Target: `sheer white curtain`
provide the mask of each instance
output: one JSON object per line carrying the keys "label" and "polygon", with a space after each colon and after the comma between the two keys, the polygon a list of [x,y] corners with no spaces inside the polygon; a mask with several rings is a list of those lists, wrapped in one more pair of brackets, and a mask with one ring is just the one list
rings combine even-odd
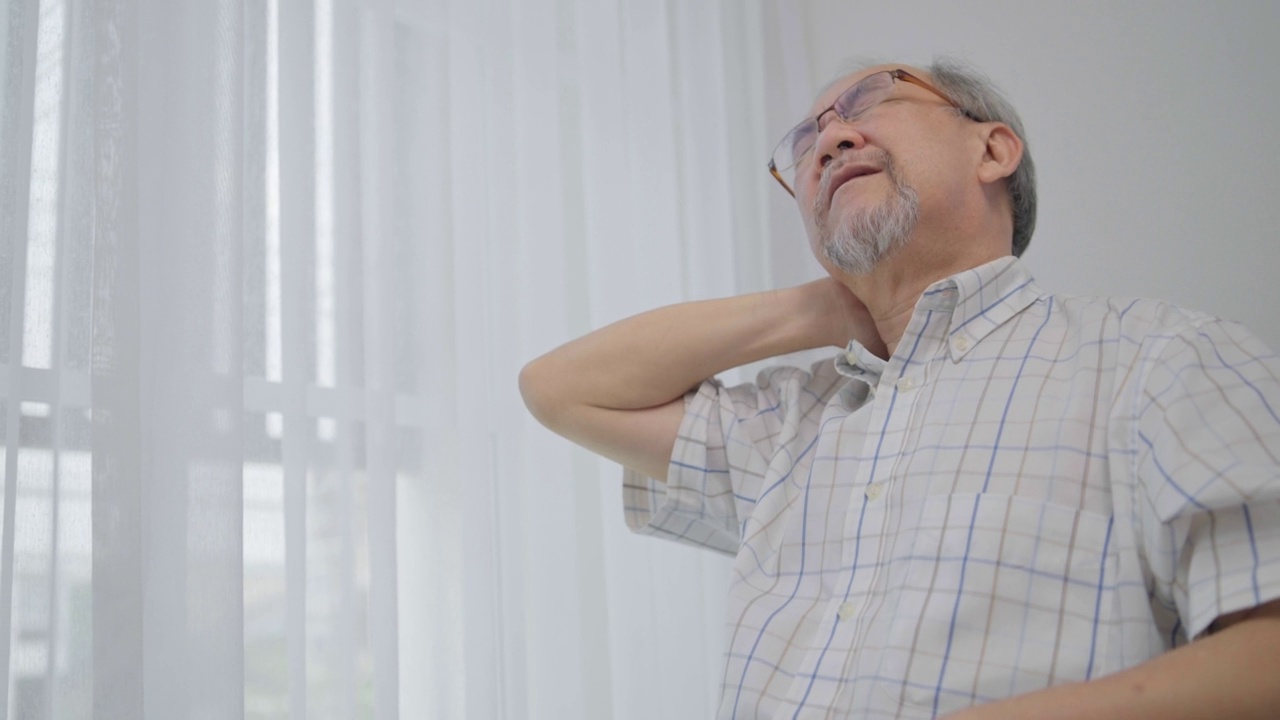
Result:
{"label": "sheer white curtain", "polygon": [[762,2],[647,0],[6,0],[0,15],[0,420],[3,485],[0,544],[0,704],[6,718],[706,718],[719,686],[725,559],[627,535],[622,521],[618,469],[550,436],[524,413],[514,384],[521,363],[602,323],[660,304],[762,288],[768,269],[762,43]]}

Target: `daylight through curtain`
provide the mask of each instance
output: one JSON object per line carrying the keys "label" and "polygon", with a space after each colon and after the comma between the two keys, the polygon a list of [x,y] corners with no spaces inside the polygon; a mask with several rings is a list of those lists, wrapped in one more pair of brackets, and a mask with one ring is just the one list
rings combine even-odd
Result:
{"label": "daylight through curtain", "polygon": [[547,434],[524,412],[515,387],[519,367],[534,355],[601,324],[656,305],[764,287],[767,268],[761,42],[760,2],[645,0],[208,0],[8,0],[0,15],[0,426],[3,485],[0,550],[0,706],[10,718],[629,718],[706,716],[719,686],[725,559],[627,535],[622,519],[618,469]]}

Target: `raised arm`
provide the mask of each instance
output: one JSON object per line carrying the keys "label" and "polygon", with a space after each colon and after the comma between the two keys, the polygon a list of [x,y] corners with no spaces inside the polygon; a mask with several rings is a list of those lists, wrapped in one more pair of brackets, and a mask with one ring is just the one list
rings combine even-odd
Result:
{"label": "raised arm", "polygon": [[843,285],[826,278],[796,287],[741,296],[669,306],[624,319],[564,345],[528,363],[520,374],[520,389],[526,404],[535,417],[551,430],[595,452],[652,477],[665,480],[669,459],[683,414],[683,395],[702,381],[726,369],[786,353],[829,345],[842,346],[854,336],[874,350],[877,337],[865,308]]}

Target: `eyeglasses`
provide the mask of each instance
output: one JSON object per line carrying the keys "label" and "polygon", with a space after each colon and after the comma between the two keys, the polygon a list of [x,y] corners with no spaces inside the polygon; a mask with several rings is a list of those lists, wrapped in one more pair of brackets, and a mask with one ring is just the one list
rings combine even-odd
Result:
{"label": "eyeglasses", "polygon": [[917,85],[935,94],[971,119],[977,119],[948,96],[931,84],[902,69],[896,69],[874,73],[864,78],[842,93],[831,106],[809,119],[799,124],[786,134],[774,149],[769,164],[769,169],[774,178],[794,197],[796,193],[781,174],[791,170],[807,157],[814,147],[821,129],[821,118],[833,110],[842,121],[851,122],[888,98],[892,93],[896,81],[901,80]]}

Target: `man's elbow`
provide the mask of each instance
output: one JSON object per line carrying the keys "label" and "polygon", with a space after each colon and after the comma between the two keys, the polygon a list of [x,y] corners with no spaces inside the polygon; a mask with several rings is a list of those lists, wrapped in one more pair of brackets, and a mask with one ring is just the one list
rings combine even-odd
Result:
{"label": "man's elbow", "polygon": [[561,394],[556,391],[554,371],[548,367],[544,355],[529,362],[520,371],[518,380],[519,390],[528,411],[542,424],[555,432],[567,404]]}

